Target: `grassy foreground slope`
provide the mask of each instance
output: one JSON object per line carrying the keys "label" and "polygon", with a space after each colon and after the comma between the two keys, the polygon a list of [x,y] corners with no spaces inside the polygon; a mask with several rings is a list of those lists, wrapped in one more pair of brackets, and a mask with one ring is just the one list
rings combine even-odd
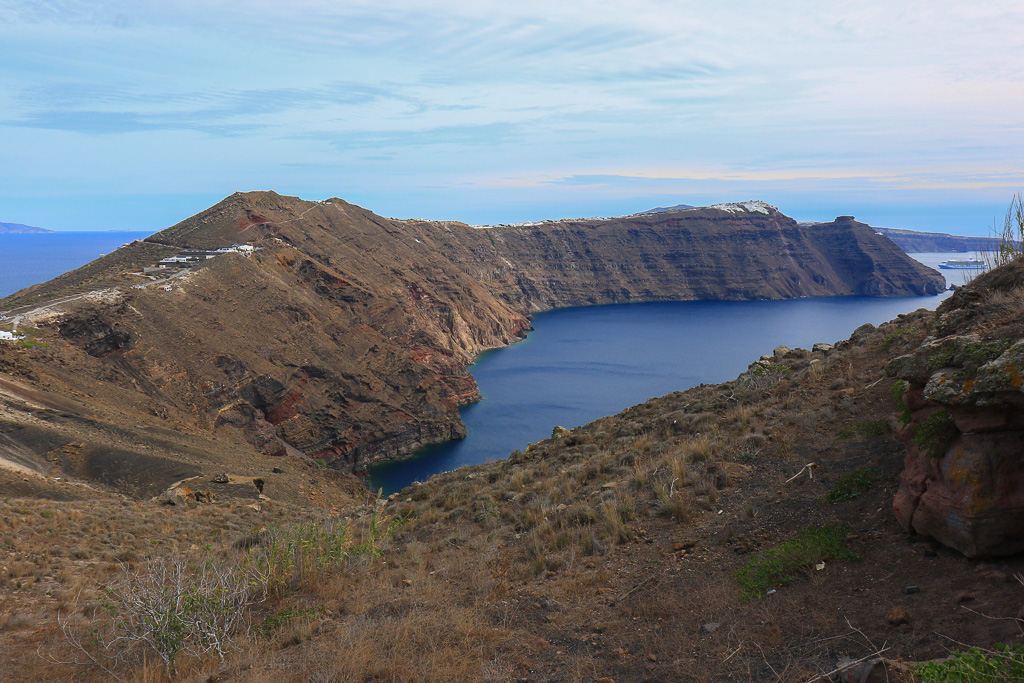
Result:
{"label": "grassy foreground slope", "polygon": [[[976,561],[901,529],[891,510],[905,451],[891,433],[899,410],[883,367],[936,331],[958,324],[963,332],[1010,325],[1024,313],[1024,284],[1016,273],[965,293],[937,313],[918,311],[877,327],[865,326],[831,350],[780,352],[732,381],[670,394],[533,445],[503,461],[456,470],[405,490],[386,501],[356,500],[319,505],[215,496],[213,502],[189,508],[162,506],[34,477],[9,474],[0,505],[0,641],[5,677],[57,680],[162,680],[274,681],[287,680],[817,681],[847,661],[878,656],[892,662],[889,680],[911,680],[912,674],[896,660],[927,661],[961,648],[1021,643],[1022,559]],[[178,633],[180,647],[167,662],[168,642],[125,639],[124,615],[160,569],[146,558],[159,558],[197,578],[213,567],[235,578],[239,619],[223,625],[218,648],[166,623],[155,632]],[[175,615],[223,608],[225,593],[205,593],[194,579],[178,581],[189,600]]]}

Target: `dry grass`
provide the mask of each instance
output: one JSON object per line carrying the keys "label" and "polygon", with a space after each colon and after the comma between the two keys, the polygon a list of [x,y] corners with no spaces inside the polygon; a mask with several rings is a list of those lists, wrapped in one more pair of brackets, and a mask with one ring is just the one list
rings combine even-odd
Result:
{"label": "dry grass", "polygon": [[[797,580],[815,589],[792,601],[781,591],[774,601],[740,604],[732,574],[746,558],[785,537],[786,525],[807,525],[806,514],[834,514],[805,479],[784,485],[805,455],[833,457],[840,423],[875,415],[847,393],[831,393],[830,385],[864,387],[871,372],[834,357],[811,365],[799,360],[764,386],[725,385],[701,387],[652,401],[512,454],[508,460],[457,470],[408,489],[386,505],[382,515],[406,520],[359,553],[352,550],[367,542],[371,509],[349,510],[327,519],[322,511],[273,505],[256,512],[242,505],[218,504],[185,511],[109,498],[85,502],[0,500],[0,650],[12,664],[40,679],[106,680],[106,674],[91,663],[55,664],[36,655],[37,648],[72,662],[66,643],[53,628],[58,611],[80,627],[101,613],[102,587],[117,576],[122,562],[135,567],[153,555],[238,559],[251,542],[250,557],[281,556],[270,597],[251,609],[252,630],[238,636],[223,662],[207,655],[181,661],[182,679],[358,681],[371,680],[635,680],[793,680],[834,667],[836,650],[794,647],[836,633],[834,587],[817,575]],[[280,529],[299,529],[315,523],[331,530],[343,552],[322,563],[323,536],[301,532],[287,554],[273,549],[289,546]],[[163,681],[164,673],[155,661],[117,670],[127,680]],[[793,515],[780,500],[799,494],[811,502]],[[703,635],[700,628],[712,622],[723,626]]]}

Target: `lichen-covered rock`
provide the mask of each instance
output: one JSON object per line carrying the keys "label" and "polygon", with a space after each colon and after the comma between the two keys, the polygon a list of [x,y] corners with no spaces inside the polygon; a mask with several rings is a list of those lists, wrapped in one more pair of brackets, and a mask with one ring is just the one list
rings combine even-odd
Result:
{"label": "lichen-covered rock", "polygon": [[975,385],[975,390],[979,392],[1024,391],[1024,341],[1019,341],[1011,346],[995,359],[985,364],[978,369]]}
{"label": "lichen-covered rock", "polygon": [[1024,551],[1024,458],[1024,431],[960,434],[940,458],[923,457],[919,450],[908,450],[905,471],[893,505],[896,516],[905,529],[929,536],[971,557],[1002,556]]}
{"label": "lichen-covered rock", "polygon": [[901,485],[893,503],[896,517],[907,530],[930,536],[970,557],[1009,555],[1024,549],[1024,396],[1021,392],[1024,381],[1024,340],[1014,344],[989,332],[985,337],[975,333],[926,338],[914,351],[888,363],[886,373],[902,379],[901,394],[904,411],[899,435],[907,450]]}
{"label": "lichen-covered rock", "polygon": [[971,403],[975,379],[965,377],[963,372],[952,368],[946,368],[932,374],[924,388],[923,392],[924,398],[934,402],[955,405],[967,405]]}
{"label": "lichen-covered rock", "polygon": [[559,438],[566,435],[570,434],[570,430],[560,425],[557,425],[553,428],[551,437],[552,439]]}

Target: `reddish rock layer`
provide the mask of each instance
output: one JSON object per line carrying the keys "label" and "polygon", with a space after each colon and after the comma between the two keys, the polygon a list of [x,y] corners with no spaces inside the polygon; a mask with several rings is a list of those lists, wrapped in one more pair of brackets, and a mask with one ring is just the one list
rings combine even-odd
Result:
{"label": "reddish rock layer", "polygon": [[[465,369],[477,352],[515,342],[529,329],[528,312],[559,306],[670,299],[759,299],[856,294],[905,295],[937,292],[943,278],[913,261],[865,225],[846,219],[807,228],[776,211],[741,213],[712,209],[676,211],[598,221],[568,221],[532,227],[477,229],[458,223],[389,220],[338,199],[315,203],[265,192],[233,195],[217,205],[142,242],[129,245],[76,272],[12,297],[7,304],[34,303],[94,288],[107,288],[105,295],[62,303],[56,328],[40,323],[39,340],[49,344],[26,353],[5,346],[0,353],[18,373],[37,377],[64,392],[96,401],[129,424],[158,423],[255,446],[267,455],[304,454],[348,470],[358,470],[371,460],[399,457],[421,446],[457,438],[465,433],[456,408],[479,398],[475,382]],[[243,242],[259,247],[253,255],[225,254],[196,265],[189,274],[157,285],[124,274],[183,248],[218,248]]]}
{"label": "reddish rock layer", "polygon": [[907,449],[904,474],[893,505],[897,518],[906,529],[933,537],[971,557],[1009,555],[1024,551],[1024,396],[1024,349],[1019,318],[1020,283],[1024,282],[1024,264],[1016,263],[980,277],[969,287],[960,290],[941,306],[933,331],[916,350],[889,363],[888,373],[900,379],[904,409],[899,434]]}

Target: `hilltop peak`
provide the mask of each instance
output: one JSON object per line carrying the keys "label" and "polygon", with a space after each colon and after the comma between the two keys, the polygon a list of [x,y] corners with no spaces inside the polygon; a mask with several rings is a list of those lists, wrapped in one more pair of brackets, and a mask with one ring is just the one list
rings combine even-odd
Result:
{"label": "hilltop peak", "polygon": [[733,213],[761,213],[769,215],[773,213],[780,213],[778,208],[761,200],[750,200],[741,202],[732,202],[715,204],[701,208],[716,209]]}
{"label": "hilltop peak", "polygon": [[673,211],[684,211],[714,209],[725,211],[731,213],[762,213],[768,215],[780,212],[778,208],[761,200],[748,200],[740,202],[726,202],[703,206],[697,206],[685,204],[680,204],[667,207],[659,207],[642,212],[638,215],[662,213]]}

